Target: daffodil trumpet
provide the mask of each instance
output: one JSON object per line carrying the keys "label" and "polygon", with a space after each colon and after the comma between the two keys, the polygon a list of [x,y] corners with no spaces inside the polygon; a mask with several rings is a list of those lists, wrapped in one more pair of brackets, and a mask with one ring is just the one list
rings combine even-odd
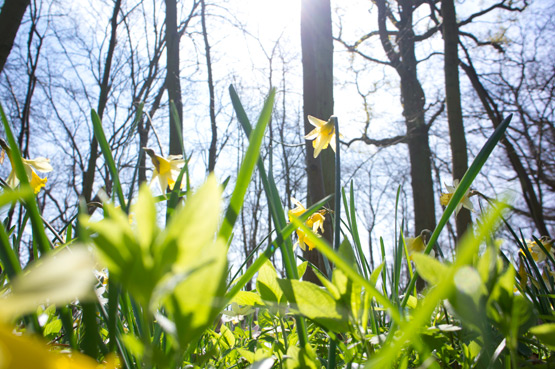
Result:
{"label": "daffodil trumpet", "polygon": [[[151,159],[154,169],[150,185],[151,187],[157,178],[162,192],[165,193],[167,188],[173,190],[177,179],[181,170],[185,164],[185,161],[182,155],[170,155],[165,158],[156,154],[151,148],[142,148]],[[181,188],[185,185],[181,182]]]}
{"label": "daffodil trumpet", "polygon": [[[314,233],[318,236],[324,233],[324,225],[326,210],[321,210],[316,212],[309,216],[306,222],[307,227],[311,228]],[[297,228],[296,232],[298,237],[298,241],[295,245],[299,245],[302,250],[307,250],[305,249],[311,250],[314,248],[314,244],[307,238],[304,232]],[[300,217],[307,211],[305,207],[297,200],[295,198],[291,198],[292,203],[297,207],[288,211],[289,221],[292,222],[292,217]]]}
{"label": "daffodil trumpet", "polygon": [[[445,184],[445,186],[448,192],[446,193],[441,193],[440,202],[442,206],[447,206],[456,190],[459,185],[459,180],[455,179],[452,186]],[[470,202],[469,197],[476,194],[468,189],[463,196],[463,197],[456,207],[455,213],[457,216],[462,207],[463,207],[471,211],[475,211],[474,210],[472,202]]]}
{"label": "daffodil trumpet", "polygon": [[[40,178],[35,171],[46,173],[53,170],[49,159],[43,157],[39,157],[34,159],[26,159],[22,158],[24,169],[29,183],[35,194],[38,194],[45,185],[47,181],[47,178]],[[15,188],[19,184],[20,180],[17,176],[11,150],[4,140],[0,139],[0,146],[8,156],[12,169],[6,182],[11,188]]]}
{"label": "daffodil trumpet", "polygon": [[326,123],[326,121],[316,118],[308,114],[308,120],[315,128],[304,137],[308,140],[313,140],[314,154],[313,153],[314,158],[317,158],[322,150],[327,148],[330,145],[334,152],[336,151],[336,138],[335,121],[333,115]]}

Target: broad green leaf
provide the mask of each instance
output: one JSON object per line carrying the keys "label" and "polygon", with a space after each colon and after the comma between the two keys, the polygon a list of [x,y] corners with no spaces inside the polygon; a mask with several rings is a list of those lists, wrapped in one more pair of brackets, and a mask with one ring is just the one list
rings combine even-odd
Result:
{"label": "broad green leaf", "polygon": [[321,365],[317,358],[316,354],[313,348],[309,345],[301,348],[296,346],[290,345],[287,351],[287,359],[285,362],[285,369],[320,369]]}
{"label": "broad green leaf", "polygon": [[225,349],[230,349],[234,347],[235,345],[235,337],[233,333],[224,323],[220,327],[220,335],[221,339],[226,343],[224,344],[228,347]]}
{"label": "broad green leaf", "polygon": [[264,306],[264,303],[258,293],[250,291],[239,291],[230,302],[232,303],[234,302],[238,304],[238,305],[247,306]]}
{"label": "broad green leaf", "polygon": [[46,337],[50,335],[57,335],[60,331],[62,327],[62,323],[60,319],[56,319],[49,322],[47,323],[44,328],[43,335],[44,336]]}
{"label": "broad green leaf", "polygon": [[182,282],[178,284],[174,292],[165,299],[165,306],[171,317],[175,321],[180,344],[183,349],[193,340],[197,338],[212,323],[216,316],[221,311],[225,287],[225,283],[227,260],[227,245],[223,240],[218,239],[214,242],[204,245],[202,254],[198,255],[195,261],[198,268],[194,271]]}
{"label": "broad green leaf", "polygon": [[38,260],[26,269],[25,273],[14,278],[11,285],[11,292],[3,296],[0,300],[0,320],[8,321],[16,317],[35,312],[38,305],[48,302],[53,305],[64,305],[76,299],[87,301],[94,298],[93,286],[95,279],[93,272],[95,265],[95,260],[85,247],[74,247],[56,253],[52,253]]}
{"label": "broad green leaf", "polygon": [[412,257],[419,275],[427,282],[432,285],[436,285],[445,277],[448,267],[446,266],[436,259],[428,255],[421,253],[413,253]]}
{"label": "broad green leaf", "polygon": [[214,175],[210,175],[203,186],[193,195],[188,199],[185,207],[177,211],[171,219],[167,229],[164,235],[167,241],[177,240],[177,259],[173,267],[173,272],[179,272],[185,270],[194,264],[198,264],[198,259],[206,252],[205,247],[208,244],[213,242],[220,220],[221,202],[222,189]]}
{"label": "broad green leaf", "polygon": [[526,332],[531,325],[533,320],[532,311],[530,304],[523,296],[514,294],[514,285],[516,270],[510,266],[502,276],[498,277],[487,301],[487,311],[488,317],[492,319],[495,325],[507,339],[509,344],[516,348],[518,336]]}
{"label": "broad green leaf", "polygon": [[270,261],[266,261],[259,271],[256,283],[257,289],[261,297],[264,302],[276,303],[280,303],[283,295],[283,291],[282,291],[278,282],[277,273]]}
{"label": "broad green leaf", "polygon": [[143,184],[139,190],[138,202],[132,207],[132,212],[134,213],[136,221],[136,226],[135,230],[138,242],[142,249],[148,252],[155,238],[159,232],[156,219],[156,210],[154,200],[146,184]]}
{"label": "broad green leaf", "polygon": [[549,324],[544,324],[533,327],[529,329],[529,332],[536,336],[541,342],[547,346],[552,350],[555,350],[555,323],[547,323]]}
{"label": "broad green leaf", "polygon": [[299,279],[302,279],[306,271],[308,264],[308,262],[306,261],[298,265],[297,268]]}
{"label": "broad green leaf", "polygon": [[237,347],[236,350],[238,351],[242,358],[244,358],[249,364],[253,364],[255,359],[255,353],[243,348],[239,347]]}
{"label": "broad green leaf", "polygon": [[[339,290],[336,285],[325,276],[322,274],[318,272],[315,273],[318,278],[327,291],[334,299],[335,300],[340,300],[341,298],[341,294]],[[335,272],[337,269],[333,271]]]}
{"label": "broad green leaf", "polygon": [[318,286],[310,282],[285,279],[278,280],[280,286],[291,305],[291,309],[332,331],[339,332],[343,332],[348,330],[348,316],[345,307],[338,304],[330,294]]}

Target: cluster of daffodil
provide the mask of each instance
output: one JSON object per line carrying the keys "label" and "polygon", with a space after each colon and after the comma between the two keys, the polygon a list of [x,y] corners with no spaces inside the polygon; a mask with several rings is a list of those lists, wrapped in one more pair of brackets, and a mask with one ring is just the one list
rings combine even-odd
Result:
{"label": "cluster of daffodil", "polygon": [[[405,242],[409,256],[409,260],[412,260],[412,253],[421,253],[425,251],[427,239],[431,234],[430,230],[425,229],[416,237],[409,237],[405,238]],[[441,193],[440,198],[440,204],[445,207],[449,203],[459,184],[459,180],[455,179],[452,186],[445,184],[447,191],[446,193]],[[457,205],[455,212],[457,216],[461,209],[463,207],[471,211],[474,211],[473,205],[468,198],[474,194],[469,190],[467,190],[460,202]],[[435,254],[432,249],[430,254],[433,258]]]}
{"label": "cluster of daffodil", "polygon": [[[554,240],[546,236],[542,236],[539,240],[544,249],[546,250],[549,256],[543,251],[536,241],[527,241],[527,248],[536,264],[540,267],[540,264],[543,263],[542,278],[544,281],[546,286],[550,286],[549,278],[555,278],[555,271],[551,262],[547,262],[547,258],[555,259],[555,253]],[[527,272],[523,262],[521,261],[518,272],[521,278],[520,283],[523,288],[529,280],[537,287],[539,288],[539,283],[534,277],[529,275]],[[519,251],[524,254],[523,250]]]}
{"label": "cluster of daffodil", "polygon": [[[325,210],[321,210],[311,215],[307,220],[306,224],[317,236],[321,236],[324,232]],[[308,246],[308,250],[312,250],[314,248],[314,244],[306,236],[301,230],[297,229],[296,233],[298,237],[298,240],[295,246],[298,244],[302,250],[306,250],[307,245]],[[299,217],[303,215],[306,211],[306,209],[299,201],[294,198],[291,198],[291,201],[297,206],[288,212],[290,223],[292,220],[292,216]]]}
{"label": "cluster of daffodil", "polygon": [[[309,115],[308,120],[315,128],[304,137],[308,140],[313,140],[314,154],[314,158],[317,158],[321,152],[329,146],[336,152],[336,134],[334,121],[330,118],[327,122]],[[325,210],[321,210],[311,215],[307,220],[306,225],[318,236],[324,233]],[[296,233],[299,239],[295,245],[299,245],[303,251],[308,245],[308,250],[312,250],[315,246],[306,236],[302,231],[297,229]],[[293,198],[291,200],[296,207],[288,212],[289,218],[291,222],[292,216],[299,217],[306,212],[306,209],[297,199]]]}
{"label": "cluster of daffodil", "polygon": [[[48,158],[39,157],[34,159],[22,159],[25,171],[30,185],[37,195],[47,182],[47,177],[42,178],[37,175],[36,171],[43,173],[51,172],[53,169]],[[2,164],[4,159],[4,155],[8,156],[12,168],[10,173],[6,182],[11,188],[15,188],[19,184],[19,180],[16,174],[13,160],[11,150],[4,140],[0,139],[0,146],[2,149],[2,153],[0,159],[0,164]]]}

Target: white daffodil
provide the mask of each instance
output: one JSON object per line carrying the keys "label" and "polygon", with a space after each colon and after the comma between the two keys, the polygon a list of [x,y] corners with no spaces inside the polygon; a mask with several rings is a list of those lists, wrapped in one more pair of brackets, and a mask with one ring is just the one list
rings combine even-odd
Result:
{"label": "white daffodil", "polygon": [[[155,154],[153,150],[148,148],[143,148],[145,152],[149,155],[154,166],[153,175],[151,181],[151,186],[155,179],[158,179],[162,192],[165,192],[168,186],[172,191],[173,189],[177,178],[185,162],[182,155],[171,155],[166,158]],[[183,187],[183,182],[180,186]]]}
{"label": "white daffodil", "polygon": [[[452,186],[445,184],[448,192],[446,193],[441,193],[440,202],[442,206],[447,206],[457,188],[459,184],[459,180],[455,179]],[[457,204],[456,211],[457,216],[462,207],[464,207],[471,211],[474,211],[473,206],[469,199],[469,190],[467,190],[460,202]]]}

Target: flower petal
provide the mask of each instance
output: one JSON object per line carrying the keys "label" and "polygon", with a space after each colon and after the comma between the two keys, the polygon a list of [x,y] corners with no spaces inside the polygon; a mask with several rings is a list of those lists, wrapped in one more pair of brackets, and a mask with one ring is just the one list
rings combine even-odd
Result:
{"label": "flower petal", "polygon": [[314,117],[310,115],[308,115],[308,119],[311,124],[316,127],[320,127],[326,124],[327,122],[320,119]]}
{"label": "flower petal", "polygon": [[49,172],[53,170],[53,168],[50,164],[50,160],[46,158],[42,157],[41,157],[30,160],[31,159],[23,159],[24,163],[31,166],[36,170],[44,173]]}

